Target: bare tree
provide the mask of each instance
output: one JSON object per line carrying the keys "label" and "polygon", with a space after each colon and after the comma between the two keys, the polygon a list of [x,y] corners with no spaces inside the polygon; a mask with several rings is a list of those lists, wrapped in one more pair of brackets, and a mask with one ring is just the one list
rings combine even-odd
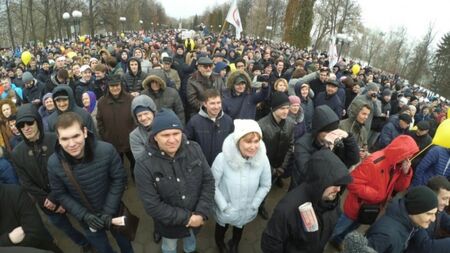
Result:
{"label": "bare tree", "polygon": [[10,7],[9,0],[5,0],[6,8],[7,17],[8,23],[8,28],[11,44],[11,45],[14,50],[15,46],[15,42],[13,30],[12,24],[11,17]]}
{"label": "bare tree", "polygon": [[435,36],[434,29],[432,25],[430,25],[427,32],[424,36],[421,41],[414,49],[412,58],[408,65],[409,69],[407,73],[407,77],[410,82],[414,84],[420,81],[423,81],[426,75],[429,74],[429,68],[431,57],[431,45],[433,41]]}

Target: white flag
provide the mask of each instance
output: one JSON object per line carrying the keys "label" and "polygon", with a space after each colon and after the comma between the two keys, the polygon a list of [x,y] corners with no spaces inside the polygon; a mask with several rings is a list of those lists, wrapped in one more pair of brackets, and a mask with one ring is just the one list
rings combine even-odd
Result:
{"label": "white flag", "polygon": [[226,17],[226,21],[233,25],[236,29],[236,38],[239,39],[240,39],[240,35],[243,30],[241,21],[239,13],[237,6],[237,2],[236,0],[232,0],[232,4],[231,5],[228,13]]}
{"label": "white flag", "polygon": [[334,65],[339,61],[337,51],[335,43],[335,39],[333,36],[330,40],[329,50],[328,50],[329,68],[332,69],[333,69]]}

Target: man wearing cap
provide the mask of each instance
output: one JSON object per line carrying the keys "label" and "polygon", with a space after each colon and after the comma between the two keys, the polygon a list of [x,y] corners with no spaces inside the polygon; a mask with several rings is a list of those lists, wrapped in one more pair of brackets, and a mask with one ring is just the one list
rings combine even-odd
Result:
{"label": "man wearing cap", "polygon": [[229,134],[233,132],[234,127],[231,117],[224,113],[222,109],[222,99],[219,92],[214,89],[209,89],[204,92],[205,100],[201,108],[198,113],[193,116],[187,124],[184,131],[188,139],[197,142],[201,147],[208,163],[211,166],[214,160],[219,153],[222,152],[222,146],[225,139]]}
{"label": "man wearing cap", "polygon": [[25,72],[22,77],[23,83],[24,83],[23,96],[23,103],[31,103],[37,106],[38,107],[42,104],[41,99],[44,94],[43,95],[44,89],[44,84],[35,79],[30,72]]}
{"label": "man wearing cap", "polygon": [[140,94],[143,89],[142,84],[143,80],[145,79],[147,75],[146,73],[142,71],[141,66],[140,60],[136,58],[132,57],[133,58],[130,58],[127,64],[128,71],[123,75],[122,80],[123,86],[128,93],[135,97],[136,96]]}
{"label": "man wearing cap", "polygon": [[380,133],[380,136],[378,140],[377,147],[379,149],[381,149],[387,146],[393,139],[402,134],[406,134],[409,128],[409,126],[411,122],[411,117],[408,113],[402,113],[398,116],[398,120],[397,118],[391,118],[389,122],[384,125]]}
{"label": "man wearing cap", "polygon": [[450,183],[446,177],[442,176],[434,176],[428,181],[427,186],[436,193],[438,200],[438,210],[435,223],[434,221],[427,229],[420,229],[414,234],[408,246],[407,253],[441,253],[448,252],[450,245],[450,238],[444,237],[442,232],[450,232],[450,215],[444,210],[449,206],[450,192]]}
{"label": "man wearing cap", "polygon": [[225,84],[222,79],[218,77],[218,75],[213,73],[212,68],[213,68],[213,64],[212,60],[207,57],[200,57],[197,63],[197,71],[192,74],[188,81],[187,86],[187,91],[186,95],[188,104],[187,103],[186,114],[188,117],[192,116],[199,111],[201,105],[204,100],[203,94],[206,89],[215,88],[221,93],[225,87]]}
{"label": "man wearing cap", "polygon": [[[58,142],[55,148],[55,152],[49,157],[47,169],[51,189],[57,201],[72,215],[77,219],[91,245],[100,253],[114,253],[105,231],[109,229],[122,253],[132,253],[133,249],[131,243],[126,237],[116,230],[111,229],[112,218],[118,217],[122,198],[125,188],[127,177],[119,156],[116,150],[111,144],[98,140],[87,130],[82,119],[76,112],[67,112],[60,115],[55,125]],[[74,179],[70,179],[67,169],[71,171]],[[74,181],[80,186],[78,191]],[[81,190],[85,197],[81,197]]]}
{"label": "man wearing cap", "polygon": [[396,253],[405,251],[411,239],[419,229],[426,229],[436,220],[436,216],[438,209],[438,200],[435,192],[425,186],[418,186],[410,189],[404,197],[398,197],[389,203],[385,214],[370,227],[367,233],[367,237],[369,242],[369,246],[376,250],[379,253]]}
{"label": "man wearing cap", "polygon": [[112,144],[116,149],[123,162],[124,154],[129,160],[132,178],[134,178],[134,174],[133,172],[135,160],[131,151],[128,139],[131,132],[135,127],[135,124],[130,110],[133,96],[124,90],[123,89],[120,76],[113,76],[108,82],[108,93],[98,101],[96,118],[97,120],[98,133],[101,139]]}
{"label": "man wearing cap", "polygon": [[74,89],[76,103],[78,106],[83,107],[82,98],[82,94],[88,91],[92,91],[95,92],[95,88],[94,83],[92,76],[92,71],[89,65],[84,65],[80,67],[81,78],[76,82],[75,87],[75,91]]}
{"label": "man wearing cap", "polygon": [[[316,253],[323,252],[326,244],[337,221],[339,216],[339,202],[342,188],[349,184],[352,180],[345,165],[340,160],[331,150],[323,149],[311,155],[311,163],[308,164],[310,173],[301,185],[287,193],[279,202],[275,208],[272,216],[268,222],[261,239],[261,248],[263,253],[306,252],[312,252]],[[299,206],[309,202],[312,208],[309,213],[316,216],[317,224],[317,228],[309,231],[306,228],[308,223],[301,218],[307,215],[300,215]]]}
{"label": "man wearing cap", "polygon": [[96,135],[97,131],[93,120],[91,115],[85,110],[76,105],[76,104],[72,89],[66,85],[61,85],[56,87],[53,91],[53,99],[55,103],[56,109],[48,118],[48,126],[50,132],[56,132],[54,127],[58,116],[66,112],[70,112],[71,111],[76,113],[82,117],[84,124],[87,128],[90,131]]}
{"label": "man wearing cap", "polygon": [[[379,86],[375,83],[371,82],[366,85],[366,89],[367,93],[366,94],[362,94],[355,97],[352,102],[353,103],[358,100],[362,100],[365,103],[369,104],[372,109],[365,123],[366,132],[369,134],[371,129],[372,123],[373,118],[381,116],[381,103],[377,98],[379,90]],[[356,116],[351,114],[354,112],[350,112],[346,107],[349,118],[350,117]],[[352,106],[350,103],[349,108]]]}
{"label": "man wearing cap", "polygon": [[309,172],[308,169],[307,164],[313,154],[319,150],[324,148],[331,149],[341,160],[345,165],[349,168],[359,162],[359,148],[355,138],[352,133],[348,133],[338,128],[339,124],[339,119],[333,110],[326,105],[315,107],[314,113],[314,117],[312,120],[312,131],[305,134],[294,143],[294,152],[295,166],[292,173],[290,189],[292,189],[304,181]]}
{"label": "man wearing cap", "polygon": [[174,112],[168,109],[161,109],[156,115],[152,125],[149,148],[146,155],[139,157],[136,162],[135,172],[137,189],[146,211],[154,220],[156,232],[160,233],[162,237],[162,253],[176,252],[178,239],[183,239],[184,247],[184,252],[196,252],[196,236],[204,222],[208,218],[214,202],[214,179],[208,164],[199,145],[192,141],[188,141],[182,132],[182,124]]}
{"label": "man wearing cap", "polygon": [[176,88],[177,91],[180,90],[181,81],[177,71],[174,69],[172,69],[173,58],[169,56],[165,56],[167,57],[163,57],[162,62],[163,62],[163,66],[162,68],[165,79],[167,84],[171,84],[168,86],[175,88]]}
{"label": "man wearing cap", "polygon": [[337,94],[338,94],[339,84],[336,80],[327,80],[326,83],[326,90],[322,92],[319,93],[315,98],[314,103],[315,107],[322,105],[327,105],[335,112],[339,119],[342,118],[343,111],[343,104],[341,100]]}
{"label": "man wearing cap", "polygon": [[13,163],[22,185],[25,191],[33,198],[37,205],[47,216],[49,220],[54,226],[62,231],[76,244],[83,248],[85,252],[89,252],[90,248],[89,243],[82,233],[74,228],[66,214],[65,206],[56,200],[55,193],[51,190],[47,173],[47,161],[49,157],[54,151],[57,139],[54,133],[44,132],[42,120],[35,107],[31,104],[21,105],[16,116],[16,126],[24,141],[20,142],[13,151],[12,156]]}
{"label": "man wearing cap", "polygon": [[[430,125],[428,121],[420,121],[416,126],[416,130],[408,130],[407,135],[411,136],[419,147],[419,150],[424,150],[432,141],[432,139],[429,133]],[[417,166],[425,155],[426,155],[429,150],[427,149],[418,156],[414,158],[412,162],[412,166],[413,168],[417,168]]]}

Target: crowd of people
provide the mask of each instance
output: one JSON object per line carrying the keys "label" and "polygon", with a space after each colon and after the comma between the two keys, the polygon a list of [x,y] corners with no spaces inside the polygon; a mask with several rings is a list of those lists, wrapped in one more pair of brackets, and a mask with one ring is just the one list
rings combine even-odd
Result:
{"label": "crowd of people", "polygon": [[[450,197],[450,147],[432,144],[441,124],[447,120],[448,101],[432,96],[419,86],[410,84],[397,75],[367,67],[354,71],[355,62],[342,59],[332,67],[326,53],[296,49],[286,44],[248,38],[237,40],[227,35],[182,39],[175,29],[147,35],[129,33],[118,36],[99,36],[38,44],[32,47],[0,51],[0,86],[0,248],[3,253],[21,246],[20,252],[32,252],[36,249],[62,253],[40,217],[44,218],[86,252],[114,253],[106,232],[111,233],[122,253],[133,252],[131,239],[118,228],[122,225],[116,218],[126,209],[127,167],[146,213],[153,219],[153,237],[164,253],[177,252],[177,241],[182,239],[184,252],[196,252],[197,236],[205,222],[215,222],[214,240],[219,252],[238,252],[244,228],[258,216],[268,221],[264,231],[253,231],[261,236],[261,251],[265,253],[288,252],[323,252],[327,244],[339,251],[392,253],[409,252],[445,252],[449,247],[450,217],[446,212]],[[266,209],[265,200],[272,187],[284,187],[289,190],[279,201],[271,215]],[[371,226],[364,235],[356,229],[363,224]],[[232,238],[225,243],[225,233],[232,226]],[[81,230],[74,227],[69,216],[79,223]],[[29,52],[33,57],[24,60],[22,52]]]}

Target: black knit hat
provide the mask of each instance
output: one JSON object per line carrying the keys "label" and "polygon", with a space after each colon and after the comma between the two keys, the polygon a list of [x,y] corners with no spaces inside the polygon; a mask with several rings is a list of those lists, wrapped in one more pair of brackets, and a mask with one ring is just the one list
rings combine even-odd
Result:
{"label": "black knit hat", "polygon": [[423,130],[421,131],[428,130],[429,130],[430,126],[429,122],[424,120],[420,121],[418,124],[417,122],[417,126],[418,130]]}
{"label": "black knit hat", "polygon": [[156,115],[153,121],[152,126],[151,135],[155,135],[160,132],[164,130],[171,129],[178,129],[183,130],[183,128],[180,120],[176,114],[171,110],[170,109],[162,108]]}
{"label": "black knit hat", "polygon": [[412,119],[410,115],[405,113],[403,113],[399,115],[399,120],[401,120],[409,124],[411,123]]}
{"label": "black knit hat", "polygon": [[407,211],[409,215],[414,215],[424,213],[438,207],[438,201],[436,193],[429,188],[425,186],[418,186],[410,189],[405,196],[405,206]]}
{"label": "black knit hat", "polygon": [[290,105],[289,97],[283,92],[276,92],[274,93],[273,93],[271,101],[271,110],[274,111],[283,106]]}

